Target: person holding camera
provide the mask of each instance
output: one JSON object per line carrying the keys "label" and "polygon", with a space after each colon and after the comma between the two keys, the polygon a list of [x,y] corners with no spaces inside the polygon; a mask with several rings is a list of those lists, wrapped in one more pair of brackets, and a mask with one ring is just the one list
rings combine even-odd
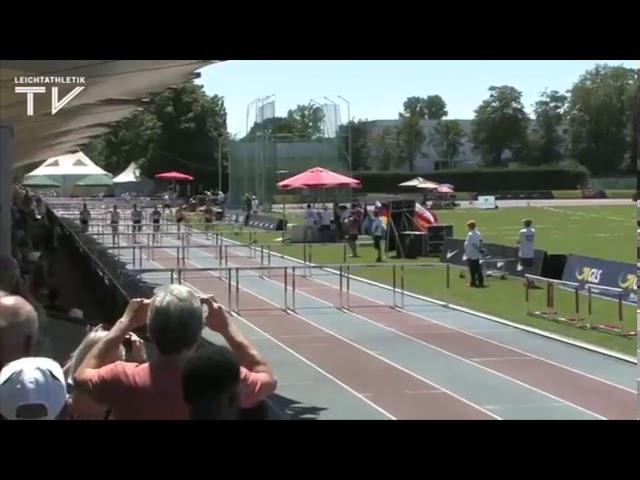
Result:
{"label": "person holding camera", "polygon": [[464,250],[470,276],[470,282],[466,286],[473,288],[484,288],[484,278],[480,262],[485,252],[482,236],[481,235],[474,220],[470,220],[467,224],[469,232],[464,243]]}
{"label": "person holding camera", "polygon": [[[189,418],[188,408],[184,401],[181,386],[183,369],[187,361],[196,350],[205,325],[222,336],[241,364],[239,399],[241,408],[251,408],[275,391],[277,383],[269,366],[258,352],[230,322],[222,307],[211,297],[200,297],[190,288],[180,285],[169,285],[150,299],[132,299],[123,315],[110,330],[88,353],[73,376],[74,389],[89,396],[95,403],[109,407],[115,419],[130,420],[185,420]],[[142,363],[117,361],[110,364],[131,331],[146,326],[157,355],[149,362]]]}

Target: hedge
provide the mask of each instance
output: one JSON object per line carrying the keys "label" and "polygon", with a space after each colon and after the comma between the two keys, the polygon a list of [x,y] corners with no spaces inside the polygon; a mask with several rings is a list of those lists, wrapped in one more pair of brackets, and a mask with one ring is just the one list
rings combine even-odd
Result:
{"label": "hedge", "polygon": [[362,181],[363,188],[362,193],[391,193],[408,191],[397,185],[418,176],[440,183],[452,184],[458,192],[530,190],[574,190],[587,184],[588,175],[584,171],[555,168],[524,168],[520,169],[488,169],[439,171],[430,173],[370,172],[371,171],[354,172],[352,176]]}

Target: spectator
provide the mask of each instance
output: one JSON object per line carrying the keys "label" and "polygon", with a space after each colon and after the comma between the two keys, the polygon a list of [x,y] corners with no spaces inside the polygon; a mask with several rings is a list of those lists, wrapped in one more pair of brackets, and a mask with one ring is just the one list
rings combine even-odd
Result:
{"label": "spectator", "polygon": [[20,277],[20,272],[18,263],[12,256],[5,254],[0,254],[0,289],[9,293],[13,293],[17,287],[17,284]]}
{"label": "spectator", "polygon": [[196,353],[186,363],[182,377],[182,388],[184,401],[188,406],[190,420],[232,420],[237,419],[239,411],[239,400],[238,389],[240,381],[240,367],[230,350],[224,347],[214,345]]}
{"label": "spectator", "polygon": [[476,223],[474,220],[470,220],[467,224],[469,232],[464,243],[464,249],[467,260],[470,276],[470,283],[466,286],[474,288],[484,288],[484,279],[481,267],[480,262],[484,254],[483,240],[479,232],[476,227]]}
{"label": "spectator", "polygon": [[307,204],[304,217],[304,231],[303,242],[306,243],[309,241],[309,237],[313,238],[313,233],[317,220],[317,214],[315,210],[311,205],[312,204]]}
{"label": "spectator", "polygon": [[333,212],[329,212],[327,205],[323,205],[323,209],[320,213],[320,219],[321,223],[320,226],[320,230],[323,242],[329,242],[331,238],[331,224],[333,217]]}
{"label": "spectator", "polygon": [[345,222],[347,230],[348,238],[348,243],[351,250],[351,258],[358,258],[357,249],[357,242],[360,229],[360,223],[359,219],[360,217],[357,209],[357,205],[354,203],[351,210],[348,215]]}
{"label": "spectator", "polygon": [[57,362],[48,358],[38,357],[26,357],[14,361],[6,365],[0,372],[0,417],[7,420],[55,420],[62,419],[66,412],[67,395],[62,368]]}
{"label": "spectator", "polygon": [[374,247],[377,252],[377,257],[376,262],[382,262],[382,251],[381,242],[384,235],[384,226],[380,217],[380,214],[378,210],[374,210],[373,216],[374,215],[371,227],[371,234],[373,238],[374,242]]}
{"label": "spectator", "polygon": [[[88,420],[102,420],[108,418],[109,412],[105,407],[96,403],[87,395],[81,392],[73,392],[70,397],[68,408],[68,419],[77,420],[81,419]],[[78,347],[72,354],[68,363],[65,369],[65,375],[69,384],[73,385],[73,376],[91,349],[109,333],[100,325],[90,331]],[[131,360],[140,363],[146,362],[146,354],[143,341],[131,332],[125,339],[131,346]],[[125,347],[121,344],[118,349],[114,349],[112,358],[107,360],[109,364],[118,361],[124,361],[126,357]]]}
{"label": "spectator", "polygon": [[[245,408],[254,406],[275,390],[276,382],[267,364],[253,347],[229,322],[224,310],[210,298],[199,299],[192,290],[180,285],[172,285],[156,295],[151,300],[133,299],[123,315],[104,338],[92,349],[74,375],[75,388],[88,394],[94,402],[110,407],[116,419],[188,419],[188,410],[181,393],[181,379],[183,366],[195,350],[201,336],[203,325],[203,304],[207,306],[206,325],[223,336],[242,365],[241,376],[240,405]],[[150,337],[157,351],[157,357],[150,362],[142,364],[121,362],[106,364],[129,332],[147,324]]]}
{"label": "spectator", "polygon": [[54,286],[48,290],[47,297],[47,302],[44,306],[45,311],[49,313],[65,316],[68,311],[59,303],[61,295],[59,289]]}
{"label": "spectator", "polygon": [[0,298],[0,369],[5,365],[13,361],[21,358],[35,355],[38,344],[39,328],[38,315],[33,306],[23,298],[15,295],[5,295]]}

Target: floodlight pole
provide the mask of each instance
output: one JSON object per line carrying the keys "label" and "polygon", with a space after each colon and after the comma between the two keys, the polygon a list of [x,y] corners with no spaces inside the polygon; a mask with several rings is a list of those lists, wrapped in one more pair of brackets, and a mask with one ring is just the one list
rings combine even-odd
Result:
{"label": "floodlight pole", "polygon": [[352,171],[352,140],[351,121],[350,106],[350,102],[343,97],[339,95],[336,96],[345,102],[347,106],[347,112],[348,120],[347,124],[348,128],[348,152],[349,170],[350,175]]}

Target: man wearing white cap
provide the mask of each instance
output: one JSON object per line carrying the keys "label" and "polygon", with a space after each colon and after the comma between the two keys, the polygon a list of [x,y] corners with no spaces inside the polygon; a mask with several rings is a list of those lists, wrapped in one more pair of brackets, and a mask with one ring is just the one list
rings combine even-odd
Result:
{"label": "man wearing white cap", "polygon": [[7,364],[0,372],[0,416],[7,420],[54,420],[64,417],[67,400],[67,395],[63,371],[60,365],[52,359],[41,357],[25,357]]}

